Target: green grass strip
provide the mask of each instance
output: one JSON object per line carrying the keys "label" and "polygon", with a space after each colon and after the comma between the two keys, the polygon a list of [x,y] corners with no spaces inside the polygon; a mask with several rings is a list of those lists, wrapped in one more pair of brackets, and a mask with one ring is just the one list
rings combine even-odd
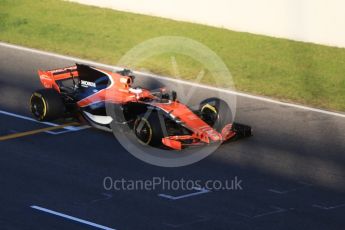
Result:
{"label": "green grass strip", "polygon": [[[237,89],[246,92],[333,110],[345,111],[345,49],[312,44],[231,31],[224,29],[182,22],[88,6],[57,0],[0,0],[0,40],[2,41],[54,52],[62,54],[71,55],[113,65],[129,50],[138,44],[148,39],[166,35],[187,37],[200,42],[212,49],[225,63],[231,72]],[[173,75],[169,53],[163,57],[153,57],[141,65],[147,69],[158,74]],[[179,65],[182,77],[188,80],[200,71],[200,64],[177,55],[176,59]],[[201,82],[207,84],[214,84],[209,74]]]}

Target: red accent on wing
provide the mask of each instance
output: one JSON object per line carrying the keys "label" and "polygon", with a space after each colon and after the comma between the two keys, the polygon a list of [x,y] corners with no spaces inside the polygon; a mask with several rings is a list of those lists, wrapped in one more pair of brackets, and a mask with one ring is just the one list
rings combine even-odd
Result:
{"label": "red accent on wing", "polygon": [[210,142],[209,138],[213,141],[220,141],[222,140],[222,136],[215,130],[206,123],[199,117],[195,114],[186,106],[185,105],[178,102],[174,102],[170,104],[158,103],[154,104],[168,112],[179,120],[183,122],[187,127],[193,131],[196,137],[204,142],[208,143]]}

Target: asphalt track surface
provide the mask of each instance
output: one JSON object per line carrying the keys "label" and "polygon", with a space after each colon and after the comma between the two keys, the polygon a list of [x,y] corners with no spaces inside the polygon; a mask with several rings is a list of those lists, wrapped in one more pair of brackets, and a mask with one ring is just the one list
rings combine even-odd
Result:
{"label": "asphalt track surface", "polygon": [[[42,133],[0,142],[0,229],[99,229],[99,227],[86,224],[79,220],[71,220],[64,216],[59,216],[30,207],[37,206],[114,229],[298,229],[345,229],[345,122],[344,118],[242,97],[238,97],[236,120],[252,126],[255,132],[253,137],[223,145],[214,154],[199,162],[189,166],[177,168],[164,168],[150,165],[135,158],[120,145],[112,134],[93,129],[89,129],[57,135]],[[28,110],[28,100],[32,91],[41,87],[36,73],[37,69],[49,69],[73,64],[71,61],[0,46],[0,110],[30,117]],[[109,191],[103,188],[103,181],[105,177],[139,180],[164,177],[168,180],[190,179],[195,180],[227,180],[236,177],[242,181],[242,190],[215,191],[193,195],[196,191],[163,191],[158,189],[151,191]],[[43,128],[48,126],[0,113],[0,136]],[[183,197],[176,200],[159,197],[161,193]],[[195,97],[203,96],[205,90],[195,92]]]}

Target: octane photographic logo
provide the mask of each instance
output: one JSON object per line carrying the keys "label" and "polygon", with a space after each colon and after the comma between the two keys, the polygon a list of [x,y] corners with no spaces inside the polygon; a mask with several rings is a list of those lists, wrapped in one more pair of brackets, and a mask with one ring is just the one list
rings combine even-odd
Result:
{"label": "octane photographic logo", "polygon": [[201,179],[194,180],[182,178],[171,180],[164,177],[154,177],[147,179],[139,179],[115,178],[108,176],[103,179],[103,188],[108,191],[114,190],[115,191],[137,191],[141,190],[146,191],[162,190],[173,191],[192,191],[198,188],[202,188],[208,191],[240,191],[244,189],[243,181],[236,176],[232,178],[220,180],[199,180]]}
{"label": "octane photographic logo", "polygon": [[[199,109],[201,102],[208,98],[219,98],[227,104],[231,111],[231,120],[234,120],[236,109],[236,97],[234,94],[226,93],[226,90],[213,90],[207,87],[201,85],[207,72],[208,82],[210,78],[215,86],[222,89],[234,90],[234,86],[231,74],[227,67],[218,55],[207,47],[199,42],[188,38],[171,36],[164,36],[144,41],[127,52],[118,62],[117,66],[124,67],[134,70],[142,70],[139,65],[153,57],[169,56],[173,74],[172,79],[167,79],[159,77],[154,77],[150,74],[139,74],[142,72],[135,72],[135,81],[132,87],[133,92],[141,88],[148,89],[152,92],[157,91],[163,87],[168,90],[176,90],[177,100],[186,105],[193,111]],[[165,148],[159,148],[141,144],[134,134],[133,125],[124,125],[124,122],[118,122],[126,120],[125,115],[120,106],[108,102],[106,106],[107,115],[114,118],[111,127],[116,138],[123,147],[134,156],[143,161],[157,166],[168,167],[177,167],[189,165],[199,161],[213,153],[220,146],[220,142],[213,144],[194,147],[188,147],[181,150],[172,150]],[[179,67],[179,57],[186,57],[200,64],[201,68],[199,73],[191,80],[193,76],[188,76],[188,82],[181,79]],[[144,115],[144,119],[148,119],[154,110],[158,117],[156,121],[160,126],[164,134],[167,135],[167,129],[163,115],[167,111],[158,110],[153,106],[149,106]],[[108,92],[107,99],[111,97],[110,92]],[[137,129],[144,128],[140,124]]]}

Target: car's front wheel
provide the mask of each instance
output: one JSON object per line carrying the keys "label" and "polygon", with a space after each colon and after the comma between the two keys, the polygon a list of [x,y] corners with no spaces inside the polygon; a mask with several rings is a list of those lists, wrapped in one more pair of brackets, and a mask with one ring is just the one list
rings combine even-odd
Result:
{"label": "car's front wheel", "polygon": [[221,132],[225,125],[229,124],[233,122],[233,119],[232,112],[229,106],[224,100],[217,98],[209,98],[200,103],[200,108],[199,108],[201,119],[205,121],[208,125],[212,127],[219,132]]}
{"label": "car's front wheel", "polygon": [[158,112],[156,111],[152,111],[147,113],[139,115],[135,121],[134,123],[133,130],[135,135],[139,141],[141,143],[145,145],[158,146],[162,144],[162,138],[164,137],[163,132],[164,126],[164,122],[159,122],[164,120],[163,116],[162,118],[158,117],[160,116]]}

